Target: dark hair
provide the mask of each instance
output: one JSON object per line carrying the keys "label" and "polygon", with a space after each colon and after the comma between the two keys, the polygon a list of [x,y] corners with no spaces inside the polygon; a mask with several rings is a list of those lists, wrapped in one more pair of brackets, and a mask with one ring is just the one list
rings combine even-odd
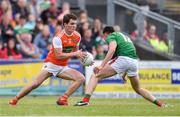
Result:
{"label": "dark hair", "polygon": [[113,27],[111,26],[106,26],[103,30],[103,34],[106,33],[111,33],[115,32]]}
{"label": "dark hair", "polygon": [[[16,42],[13,37],[10,37],[8,40],[8,44],[10,40],[11,42],[11,40],[14,41],[15,44],[13,49],[17,55],[18,54],[19,54],[18,50],[16,46]],[[11,48],[10,50],[9,45],[7,45],[8,56],[11,56],[12,55]]]}
{"label": "dark hair", "polygon": [[26,16],[24,15],[20,15],[20,19],[26,19]]}
{"label": "dark hair", "polygon": [[82,10],[79,12],[79,16],[80,15],[84,13],[88,14],[87,13],[87,11],[86,10]]}
{"label": "dark hair", "polygon": [[2,46],[2,48],[0,50],[2,50],[6,47],[4,47],[4,43],[0,38],[0,43]]}
{"label": "dark hair", "polygon": [[66,14],[63,18],[63,27],[65,23],[68,24],[69,23],[70,19],[77,20],[77,19],[76,15],[72,14]]}
{"label": "dark hair", "polygon": [[94,18],[94,20],[99,20],[103,25],[103,21],[102,18],[97,16],[97,17]]}

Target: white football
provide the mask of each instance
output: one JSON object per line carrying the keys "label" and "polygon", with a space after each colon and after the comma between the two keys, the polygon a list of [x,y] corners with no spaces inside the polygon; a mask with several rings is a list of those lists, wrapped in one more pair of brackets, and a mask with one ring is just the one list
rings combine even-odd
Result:
{"label": "white football", "polygon": [[81,64],[84,66],[88,66],[92,64],[94,60],[94,58],[92,54],[88,52],[87,51],[87,56],[83,59],[81,60]]}

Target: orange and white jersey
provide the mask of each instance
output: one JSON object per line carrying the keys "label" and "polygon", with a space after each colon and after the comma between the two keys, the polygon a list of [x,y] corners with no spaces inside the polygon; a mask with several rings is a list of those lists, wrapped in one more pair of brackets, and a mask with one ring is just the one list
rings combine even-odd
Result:
{"label": "orange and white jersey", "polygon": [[48,55],[45,60],[45,62],[50,62],[56,65],[65,66],[67,65],[69,59],[57,59],[55,56],[54,52],[54,48],[61,48],[63,53],[69,53],[73,51],[73,50],[79,46],[81,38],[80,34],[76,31],[75,31],[70,35],[68,35],[65,31],[65,30],[60,31],[62,32],[57,32],[54,37],[52,41],[52,47],[48,54]]}

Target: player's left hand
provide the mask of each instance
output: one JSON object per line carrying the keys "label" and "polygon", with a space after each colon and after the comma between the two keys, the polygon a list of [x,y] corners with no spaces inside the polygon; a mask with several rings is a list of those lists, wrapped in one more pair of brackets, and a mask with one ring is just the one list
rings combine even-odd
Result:
{"label": "player's left hand", "polygon": [[76,50],[76,55],[78,58],[83,60],[87,55],[87,53],[82,51],[81,49],[77,51]]}

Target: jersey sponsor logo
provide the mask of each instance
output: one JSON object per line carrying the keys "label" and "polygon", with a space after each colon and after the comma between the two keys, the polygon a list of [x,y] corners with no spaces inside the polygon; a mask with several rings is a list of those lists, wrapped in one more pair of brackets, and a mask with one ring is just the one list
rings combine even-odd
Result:
{"label": "jersey sponsor logo", "polygon": [[66,46],[68,47],[63,47],[63,51],[64,53],[68,53],[72,51],[73,50],[73,46]]}
{"label": "jersey sponsor logo", "polygon": [[68,38],[70,39],[65,39],[64,38],[63,43],[70,44],[77,43],[78,41],[78,40],[74,38],[75,39]]}

